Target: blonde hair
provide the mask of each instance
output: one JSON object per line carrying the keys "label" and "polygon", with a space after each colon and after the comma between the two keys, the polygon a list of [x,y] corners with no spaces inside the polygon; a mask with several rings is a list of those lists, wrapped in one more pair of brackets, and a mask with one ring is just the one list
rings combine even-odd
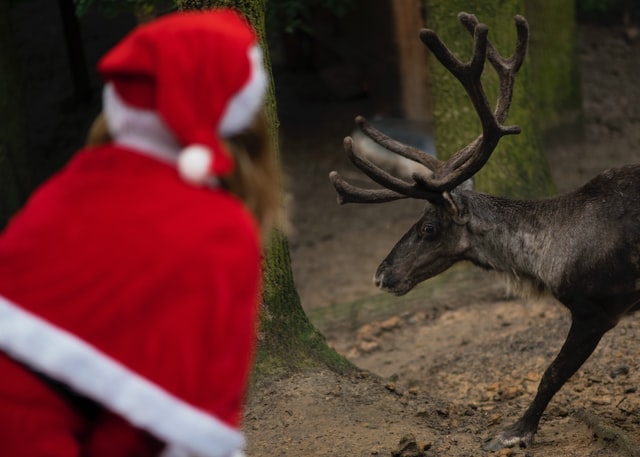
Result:
{"label": "blonde hair", "polygon": [[[222,179],[223,187],[230,191],[243,201],[256,218],[264,238],[273,229],[277,229],[286,233],[289,229],[289,223],[283,194],[284,178],[277,158],[273,149],[268,126],[265,116],[261,112],[249,127],[239,134],[225,139],[225,143],[235,159],[235,167],[231,175]],[[96,118],[89,130],[85,144],[89,147],[105,144],[112,140],[104,114],[100,113]]]}
{"label": "blonde hair", "polygon": [[85,141],[85,146],[87,147],[98,146],[110,142],[112,139],[108,129],[106,119],[103,113],[101,111],[93,122],[90,128]]}
{"label": "blonde hair", "polygon": [[235,160],[235,168],[231,175],[222,179],[226,188],[243,200],[256,217],[265,236],[273,227],[284,232],[289,232],[289,223],[283,193],[284,179],[278,159],[273,148],[268,125],[264,114],[260,113],[253,123],[244,131],[225,140]]}

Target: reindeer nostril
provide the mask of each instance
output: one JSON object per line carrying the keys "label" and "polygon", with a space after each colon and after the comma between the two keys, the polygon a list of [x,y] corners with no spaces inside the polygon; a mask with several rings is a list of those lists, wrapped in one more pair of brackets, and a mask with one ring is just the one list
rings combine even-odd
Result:
{"label": "reindeer nostril", "polygon": [[375,286],[379,288],[382,288],[383,280],[384,275],[382,274],[380,275],[375,275],[373,279]]}

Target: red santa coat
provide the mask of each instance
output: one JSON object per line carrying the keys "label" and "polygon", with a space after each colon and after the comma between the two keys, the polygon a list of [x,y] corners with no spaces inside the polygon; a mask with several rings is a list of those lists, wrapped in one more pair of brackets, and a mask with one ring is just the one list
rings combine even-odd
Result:
{"label": "red santa coat", "polygon": [[223,456],[242,446],[243,437],[236,429],[252,355],[260,276],[261,254],[256,223],[239,200],[222,189],[190,186],[180,179],[174,166],[120,146],[109,145],[80,152],[70,164],[34,193],[22,211],[12,221],[0,238],[0,348],[13,358],[95,400],[174,447],[205,456]]}

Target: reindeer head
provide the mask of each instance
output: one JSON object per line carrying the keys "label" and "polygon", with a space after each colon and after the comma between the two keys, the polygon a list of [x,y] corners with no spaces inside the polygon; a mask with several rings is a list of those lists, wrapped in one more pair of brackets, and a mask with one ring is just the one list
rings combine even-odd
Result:
{"label": "reindeer head", "polygon": [[373,279],[377,287],[397,295],[402,295],[410,291],[415,285],[444,271],[460,260],[465,259],[465,255],[470,246],[467,225],[465,197],[462,189],[472,186],[461,185],[452,191],[443,194],[443,200],[439,202],[427,203],[420,219],[403,236],[379,266]]}
{"label": "reindeer head", "polygon": [[[475,16],[461,12],[457,18],[473,36],[473,54],[467,63],[456,58],[433,31],[424,28],[419,35],[421,39],[445,68],[449,70],[461,83],[468,95],[481,122],[482,132],[475,140],[455,153],[446,161],[441,161],[425,152],[392,139],[376,129],[361,117],[356,117],[356,123],[362,132],[387,150],[416,162],[424,167],[424,172],[415,172],[411,183],[395,177],[373,163],[355,148],[351,137],[344,138],[344,149],[351,161],[376,183],[382,185],[383,189],[363,189],[349,184],[336,171],[330,172],[330,179],[337,191],[339,203],[379,203],[406,198],[424,199],[428,202],[421,218],[400,240],[378,268],[374,279],[377,286],[399,295],[407,292],[420,282],[442,272],[458,261],[464,259],[468,244],[468,212],[465,193],[473,192],[464,186],[486,163],[502,136],[520,133],[520,126],[503,126],[511,102],[515,77],[524,59],[528,40],[528,24],[522,16],[516,16],[517,42],[513,55],[508,58],[502,57],[488,40],[488,27],[479,23]],[[481,76],[487,59],[499,76],[500,90],[495,109],[490,107],[481,82]]]}

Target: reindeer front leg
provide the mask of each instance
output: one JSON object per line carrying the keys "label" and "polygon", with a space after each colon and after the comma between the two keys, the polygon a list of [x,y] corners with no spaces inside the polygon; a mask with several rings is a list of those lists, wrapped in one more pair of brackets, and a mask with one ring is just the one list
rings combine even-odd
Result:
{"label": "reindeer front leg", "polygon": [[558,355],[545,371],[538,388],[536,396],[521,418],[515,423],[504,430],[483,448],[488,451],[496,451],[506,447],[518,445],[525,448],[531,446],[543,412],[554,395],[581,366],[593,352],[603,335],[616,324],[596,314],[589,317],[578,317],[574,314],[568,335]]}

